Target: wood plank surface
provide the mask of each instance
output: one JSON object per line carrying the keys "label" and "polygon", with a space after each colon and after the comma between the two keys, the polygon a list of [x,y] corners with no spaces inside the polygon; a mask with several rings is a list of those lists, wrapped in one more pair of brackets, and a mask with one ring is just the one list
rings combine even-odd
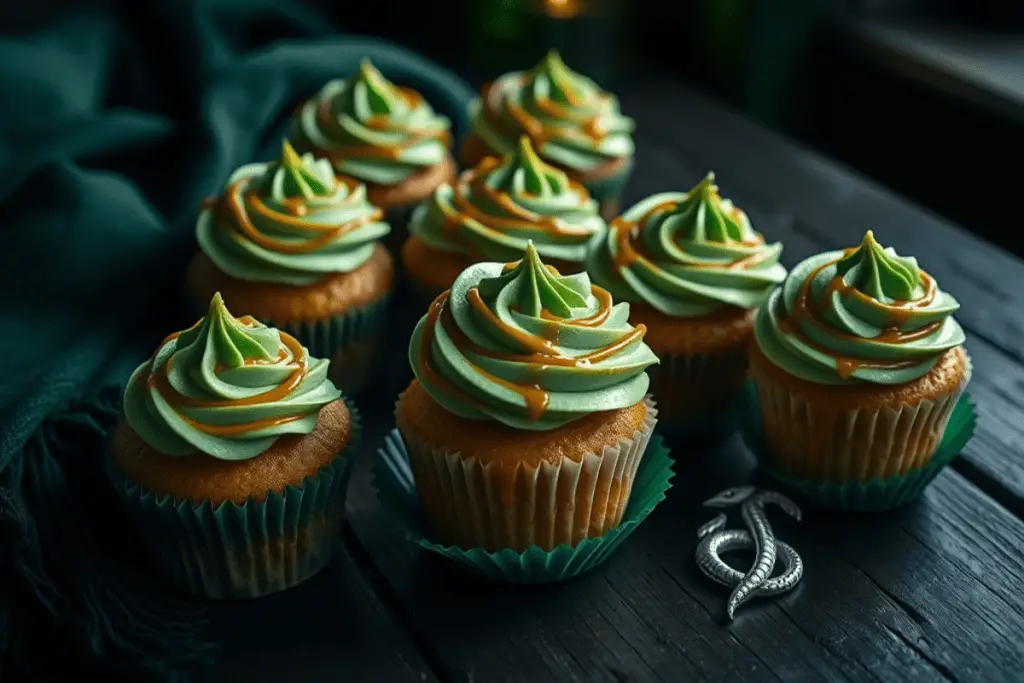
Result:
{"label": "wood plank surface", "polygon": [[374,683],[429,683],[438,679],[421,657],[407,630],[381,601],[374,588],[346,550],[342,549],[331,565],[311,580],[292,589],[259,599],[215,603],[211,608],[210,641],[218,648],[215,665],[203,673],[199,681],[213,683],[252,683],[256,682],[335,683],[342,681]]}
{"label": "wood plank surface", "polygon": [[[638,163],[627,201],[658,190],[686,189],[710,168],[716,170],[724,193],[748,211],[760,231],[785,242],[787,266],[816,251],[857,242],[867,227],[902,252],[912,253],[961,301],[976,373],[970,388],[982,414],[979,430],[958,467],[943,472],[918,504],[896,512],[858,515],[807,510],[804,523],[788,523],[773,515],[779,535],[797,549],[806,561],[807,577],[793,594],[747,606],[731,625],[723,621],[724,592],[699,575],[692,560],[697,526],[712,516],[699,503],[722,488],[755,478],[751,459],[735,436],[719,444],[677,448],[675,485],[668,498],[604,567],[576,580],[552,586],[516,587],[476,579],[406,541],[380,513],[369,480],[370,451],[364,452],[349,494],[351,539],[365,551],[440,679],[447,681],[908,681],[1015,681],[1024,666],[1024,526],[1020,518],[1022,415],[1020,400],[1007,400],[1024,387],[1023,354],[1013,341],[1024,324],[1024,294],[1012,285],[1024,272],[1021,262],[794,146],[686,91],[640,82],[622,95],[624,107],[639,120]],[[410,375],[402,362],[395,362],[374,393],[361,399],[369,444],[379,444],[392,424],[392,402]],[[402,335],[395,335],[390,352],[404,360]]]}
{"label": "wood plank surface", "polygon": [[[867,681],[1014,681],[1024,665],[1024,598],[1018,586],[1024,578],[1024,524],[954,471],[943,473],[918,505],[894,513],[861,515],[808,510],[800,525],[774,517],[777,533],[799,551],[806,562],[807,577],[793,594],[745,607],[732,625],[723,621],[724,592],[698,574],[693,561],[696,528],[713,515],[699,503],[724,487],[751,480],[754,464],[735,436],[723,443],[676,450],[678,476],[669,496],[605,567],[573,581],[548,586],[512,587],[476,578],[411,544],[382,517],[369,482],[369,457],[359,466],[350,491],[350,526],[395,596],[403,619],[415,630],[441,680],[454,681]],[[391,424],[373,419],[367,436],[379,440]],[[377,416],[391,404],[383,401],[366,405]]]}

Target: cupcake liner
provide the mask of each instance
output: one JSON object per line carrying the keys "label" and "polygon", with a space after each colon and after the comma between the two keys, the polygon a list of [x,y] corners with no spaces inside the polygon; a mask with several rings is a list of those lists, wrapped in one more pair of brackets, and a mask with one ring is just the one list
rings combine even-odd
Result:
{"label": "cupcake liner", "polygon": [[[517,583],[539,583],[561,581],[577,576],[603,563],[664,498],[673,475],[671,457],[660,436],[647,433],[634,442],[636,454],[621,463],[620,475],[630,468],[635,472],[628,496],[621,497],[623,507],[613,512],[613,517],[620,520],[618,525],[604,531],[602,535],[583,539],[574,546],[562,543],[548,552],[535,544],[520,552],[511,548],[489,551],[484,548],[441,544],[438,535],[430,530],[419,497],[408,452],[399,432],[395,430],[389,434],[374,466],[374,482],[383,508],[411,540],[426,549],[439,554],[470,570],[495,580]],[[494,506],[462,497],[459,502],[468,506],[461,516],[478,524],[483,519],[494,521]],[[442,458],[447,468],[449,461],[458,470],[457,454]],[[576,462],[574,475],[578,477],[582,467]],[[560,468],[567,473],[574,468]],[[587,458],[600,459],[595,454]],[[502,511],[497,517],[507,517]]]}
{"label": "cupcake liner", "polygon": [[[671,438],[694,439],[709,439],[723,437],[736,430],[743,405],[743,391],[747,362],[745,348],[735,352],[711,354],[658,354],[660,363],[647,369],[651,380],[650,391],[658,401],[659,413],[659,431]],[[700,404],[694,407],[694,397],[699,398]]]}
{"label": "cupcake liner", "polygon": [[[811,503],[828,508],[853,511],[879,511],[899,507],[915,500],[940,471],[960,453],[972,436],[976,425],[975,409],[968,393],[961,391],[943,401],[939,408],[935,407],[937,402],[923,401],[931,406],[909,406],[905,409],[907,418],[912,414],[915,419],[936,420],[936,416],[947,415],[948,419],[938,446],[928,461],[901,474],[890,474],[859,481],[854,458],[849,459],[849,477],[838,479],[818,479],[794,477],[769,465],[762,440],[761,411],[757,389],[752,381],[745,388],[745,408],[741,413],[741,433],[744,441],[757,458],[764,472],[783,486]],[[880,430],[873,438],[892,438],[892,431]],[[876,430],[883,425],[897,424],[894,420],[875,420]]]}
{"label": "cupcake liner", "polygon": [[342,520],[347,484],[351,473],[352,455],[359,446],[362,430],[359,412],[346,400],[352,419],[352,433],[349,443],[330,463],[298,485],[287,485],[282,492],[270,491],[261,498],[253,494],[242,505],[228,500],[216,505],[209,501],[198,503],[157,494],[129,481],[110,462],[108,472],[138,527],[140,535],[161,567],[178,587],[189,593],[215,599],[253,598],[284,590],[312,577],[330,562]]}
{"label": "cupcake liner", "polygon": [[372,378],[376,369],[380,335],[383,329],[392,293],[388,292],[381,298],[368,304],[325,319],[282,324],[272,320],[261,321],[293,336],[301,342],[313,357],[330,359],[329,376],[333,383],[347,395],[353,395],[362,391]]}

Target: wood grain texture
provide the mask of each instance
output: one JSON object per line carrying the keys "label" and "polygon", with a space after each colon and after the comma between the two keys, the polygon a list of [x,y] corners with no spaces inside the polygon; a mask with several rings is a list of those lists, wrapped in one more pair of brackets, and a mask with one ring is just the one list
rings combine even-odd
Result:
{"label": "wood grain texture", "polygon": [[[516,587],[479,580],[410,543],[382,516],[370,485],[367,458],[358,467],[348,499],[354,539],[367,550],[408,626],[415,631],[442,680],[461,681],[806,681],[1011,681],[1024,664],[1024,597],[1016,586],[1024,577],[1024,524],[954,471],[944,472],[918,505],[889,514],[857,515],[808,510],[803,524],[788,523],[772,514],[779,535],[797,549],[806,561],[807,577],[795,592],[773,602],[754,601],[731,625],[722,620],[726,593],[700,576],[693,561],[696,528],[713,515],[699,503],[722,488],[752,479],[754,467],[747,452],[736,437],[722,443],[676,451],[678,475],[668,497],[607,565],[577,580],[550,586]],[[390,424],[374,418],[368,426],[367,441],[379,443]],[[371,397],[365,401],[367,412],[379,417],[390,404]]]}
{"label": "wood grain texture", "polygon": [[[719,109],[719,124],[715,135],[684,135],[670,132],[713,125],[704,118],[689,122],[685,113],[666,124],[663,109],[651,105],[645,90],[633,97],[623,96],[638,121],[638,163],[628,191],[632,200],[654,191],[688,189],[709,170],[715,170],[722,192],[748,213],[755,227],[770,239],[784,242],[783,263],[790,267],[814,253],[858,244],[866,229],[872,229],[883,244],[916,257],[923,268],[936,277],[941,287],[958,298],[962,306],[956,317],[966,329],[975,372],[969,390],[979,410],[977,435],[953,466],[1019,516],[1024,517],[1024,349],[1017,340],[1024,328],[1024,262],[973,236],[930,215],[795,146],[787,157],[783,140],[736,115]],[[691,105],[672,108],[672,112],[701,112],[711,105],[700,96],[683,91]],[[732,150],[738,139],[746,151],[718,154],[718,149]]]}
{"label": "wood grain texture", "polygon": [[211,640],[218,648],[216,665],[203,673],[199,681],[213,683],[238,683],[299,681],[306,683],[349,681],[389,683],[427,683],[438,680],[420,656],[409,634],[382,603],[369,582],[347,551],[342,550],[330,566],[311,580],[292,589],[255,600],[214,603],[211,609]]}
{"label": "wood grain texture", "polygon": [[[659,91],[641,83],[623,94],[623,105],[640,124],[638,164],[626,198],[630,202],[654,191],[686,189],[712,167],[724,192],[746,210],[759,230],[785,242],[784,262],[791,266],[813,252],[857,242],[867,226],[899,250],[911,253],[962,301],[976,373],[971,388],[981,413],[980,429],[957,467],[980,483],[981,489],[952,468],[942,473],[917,504],[892,513],[855,515],[809,510],[799,525],[771,515],[779,536],[798,550],[806,563],[806,578],[794,592],[773,601],[754,601],[729,625],[722,618],[727,592],[700,576],[693,561],[697,527],[713,515],[699,503],[724,487],[755,479],[753,462],[736,437],[716,444],[676,447],[676,484],[665,501],[604,567],[576,580],[552,586],[510,586],[477,579],[408,542],[380,512],[369,479],[372,451],[390,427],[393,400],[409,377],[402,333],[390,338],[392,362],[372,393],[359,400],[366,419],[366,445],[349,493],[349,537],[378,573],[376,578],[442,681],[515,681],[892,681],[1016,681],[1024,667],[1024,524],[1013,512],[1021,513],[1021,445],[1024,441],[1024,409],[1016,396],[1024,386],[1022,354],[1013,344],[1014,325],[1024,326],[1024,308],[1006,313],[1010,323],[986,328],[985,311],[1024,298],[1006,279],[1024,273],[1019,263],[998,250],[906,206],[848,174],[683,91]],[[395,321],[413,318],[412,312],[398,310]],[[742,553],[736,567],[748,566]]]}

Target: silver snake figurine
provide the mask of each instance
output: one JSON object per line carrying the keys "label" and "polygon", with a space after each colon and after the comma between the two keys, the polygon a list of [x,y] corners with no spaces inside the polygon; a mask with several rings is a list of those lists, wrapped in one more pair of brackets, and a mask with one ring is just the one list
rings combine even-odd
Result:
{"label": "silver snake figurine", "polygon": [[[791,590],[803,576],[803,561],[793,548],[775,538],[765,512],[765,506],[775,504],[799,522],[801,515],[799,507],[788,498],[774,491],[759,491],[750,485],[725,490],[705,502],[704,507],[724,509],[740,505],[742,518],[747,526],[746,530],[726,530],[727,515],[724,511],[698,529],[699,543],[695,553],[698,566],[703,574],[714,581],[733,588],[727,604],[727,616],[732,621],[736,609],[746,601],[758,595],[775,595]],[[731,567],[721,559],[720,554],[732,550],[751,548],[755,550],[755,564],[744,574]],[[778,555],[786,569],[778,577],[770,578]]]}

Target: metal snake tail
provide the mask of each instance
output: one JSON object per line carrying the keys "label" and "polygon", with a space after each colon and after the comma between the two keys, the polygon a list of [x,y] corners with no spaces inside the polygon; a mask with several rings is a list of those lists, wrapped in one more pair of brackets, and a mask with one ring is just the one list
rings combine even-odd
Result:
{"label": "metal snake tail", "polygon": [[[803,576],[803,561],[789,545],[776,541],[764,508],[774,504],[799,521],[801,517],[800,509],[788,498],[773,491],[759,491],[750,486],[727,489],[705,502],[705,507],[726,508],[741,504],[741,514],[747,530],[726,530],[727,516],[721,513],[698,530],[699,543],[695,555],[698,566],[704,575],[719,583],[733,588],[726,609],[729,620],[733,619],[736,609],[751,598],[760,595],[776,595],[792,589]],[[755,553],[755,563],[744,575],[721,560],[720,555],[726,551],[752,548]],[[781,575],[770,579],[777,559],[781,559],[785,569]]]}

